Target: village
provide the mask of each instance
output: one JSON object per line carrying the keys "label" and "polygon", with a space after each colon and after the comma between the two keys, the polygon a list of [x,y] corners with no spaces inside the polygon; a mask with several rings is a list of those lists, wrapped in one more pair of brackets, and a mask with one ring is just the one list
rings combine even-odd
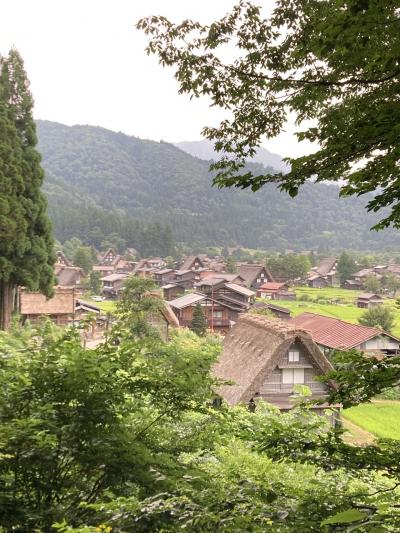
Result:
{"label": "village", "polygon": [[[127,251],[127,259],[110,248],[99,258],[92,271],[100,273],[100,294],[94,295],[83,288],[83,281],[87,276],[82,269],[73,265],[63,252],[58,252],[54,273],[57,281],[54,296],[49,299],[38,293],[20,290],[20,312],[22,321],[33,324],[46,317],[59,326],[75,326],[81,331],[82,341],[89,349],[102,343],[113,322],[113,310],[123,291],[127,278],[153,279],[164,310],[152,323],[167,341],[171,328],[193,329],[196,313],[200,311],[209,333],[220,335],[223,340],[223,353],[215,371],[218,377],[234,381],[234,385],[223,389],[222,397],[232,404],[247,403],[262,399],[284,411],[292,408],[291,399],[298,385],[308,386],[316,402],[315,409],[320,415],[328,407],[341,411],[339,405],[320,404],[329,391],[315,377],[332,368],[330,353],[336,350],[357,350],[371,356],[390,357],[400,354],[400,340],[393,332],[357,323],[355,319],[367,310],[388,305],[395,309],[395,300],[384,294],[365,292],[364,283],[372,278],[378,280],[384,275],[400,276],[400,266],[395,264],[380,265],[355,272],[341,287],[337,268],[338,258],[324,258],[302,279],[275,281],[268,267],[261,264],[237,263],[232,274],[232,264],[221,256],[211,257],[204,254],[187,256],[173,268],[168,268],[165,260],[159,256],[132,261],[132,250]],[[257,382],[259,374],[263,374],[263,382]],[[351,311],[351,320],[345,320]]]}
{"label": "village", "polygon": [[133,2],[16,0],[3,5],[0,30],[0,533],[363,533],[400,531],[400,127],[400,3],[377,0],[237,0],[190,2],[151,0]]}

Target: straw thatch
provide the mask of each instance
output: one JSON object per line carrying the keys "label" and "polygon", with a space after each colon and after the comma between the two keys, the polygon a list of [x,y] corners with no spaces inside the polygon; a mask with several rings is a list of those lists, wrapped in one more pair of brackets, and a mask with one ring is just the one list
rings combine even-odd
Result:
{"label": "straw thatch", "polygon": [[21,289],[20,298],[20,311],[21,315],[33,316],[34,315],[71,315],[74,313],[75,299],[75,294],[74,289],[68,288],[56,288],[53,297],[48,299],[43,294],[36,292],[29,292],[24,289]]}
{"label": "straw thatch", "polygon": [[235,384],[219,387],[217,392],[231,405],[247,402],[258,393],[262,385],[277,365],[281,356],[296,342],[302,345],[307,355],[320,372],[324,373],[332,369],[332,365],[313,341],[308,333],[285,322],[277,320],[272,320],[260,315],[243,315],[225,337],[223,345],[223,351],[217,363],[214,367],[214,375],[220,379],[233,382]]}

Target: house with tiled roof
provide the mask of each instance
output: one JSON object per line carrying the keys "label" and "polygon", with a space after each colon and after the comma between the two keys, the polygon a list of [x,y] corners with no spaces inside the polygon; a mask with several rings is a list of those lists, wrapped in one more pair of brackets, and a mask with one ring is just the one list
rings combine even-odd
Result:
{"label": "house with tiled roof", "polygon": [[336,318],[306,312],[290,320],[294,325],[307,331],[312,337],[315,342],[323,351],[356,349],[365,352],[374,352],[378,351],[388,355],[393,355],[399,353],[400,349],[400,340],[393,335],[378,328],[365,326],[357,324],[352,324]]}

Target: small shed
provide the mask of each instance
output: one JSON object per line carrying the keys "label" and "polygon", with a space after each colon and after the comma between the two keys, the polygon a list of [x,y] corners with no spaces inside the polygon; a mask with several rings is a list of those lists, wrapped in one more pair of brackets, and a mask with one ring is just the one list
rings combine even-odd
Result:
{"label": "small shed", "polygon": [[357,299],[357,307],[362,308],[368,309],[375,306],[383,304],[384,300],[381,296],[375,293],[364,293],[360,295],[359,295]]}

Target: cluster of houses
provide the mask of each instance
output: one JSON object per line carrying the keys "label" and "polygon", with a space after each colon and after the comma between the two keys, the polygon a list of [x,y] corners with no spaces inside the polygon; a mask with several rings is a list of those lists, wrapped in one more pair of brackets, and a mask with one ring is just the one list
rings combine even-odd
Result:
{"label": "cluster of houses", "polygon": [[[340,277],[337,270],[338,264],[338,258],[330,257],[322,260],[318,265],[313,268],[304,281],[310,287],[315,288],[340,287]],[[344,288],[358,290],[363,290],[367,279],[374,277],[380,280],[385,276],[390,275],[396,277],[400,281],[400,265],[396,264],[390,264],[386,265],[379,265],[368,268],[364,268],[349,276],[344,284]]]}
{"label": "cluster of houses", "polygon": [[[202,307],[210,330],[224,335],[223,351],[213,370],[217,378],[233,381],[233,385],[220,387],[217,394],[231,405],[242,403],[255,405],[258,399],[263,399],[284,411],[292,408],[297,385],[308,385],[315,403],[314,410],[321,413],[327,406],[325,400],[330,388],[315,378],[333,368],[329,357],[332,350],[356,349],[369,354],[387,357],[400,353],[400,340],[388,333],[376,328],[347,323],[342,320],[306,312],[292,319],[288,309],[276,305],[275,300],[295,299],[295,294],[287,283],[277,283],[264,265],[238,264],[236,273],[226,273],[223,260],[215,260],[199,255],[187,257],[175,268],[168,268],[163,258],[149,258],[136,262],[125,259],[109,249],[92,269],[101,273],[102,295],[110,299],[118,299],[127,276],[151,277],[158,285],[166,306],[159,316],[151,318],[167,340],[170,327],[190,327],[196,305]],[[54,297],[49,299],[40,294],[20,290],[19,306],[22,317],[35,323],[41,315],[49,316],[57,325],[65,325],[80,321],[88,312],[96,316],[96,327],[105,327],[106,318],[95,304],[82,299],[81,282],[85,275],[81,269],[71,264],[62,253],[58,253],[55,273],[57,280]],[[328,258],[316,267],[308,277],[310,286],[331,286],[337,283],[336,260]],[[375,294],[360,294],[357,304],[365,308],[383,303],[382,296]],[[383,271],[395,273],[396,265],[362,270],[354,276],[362,279],[361,273],[381,275]],[[268,309],[275,317],[254,313],[258,309]],[[341,406],[329,406],[337,410]]]}

